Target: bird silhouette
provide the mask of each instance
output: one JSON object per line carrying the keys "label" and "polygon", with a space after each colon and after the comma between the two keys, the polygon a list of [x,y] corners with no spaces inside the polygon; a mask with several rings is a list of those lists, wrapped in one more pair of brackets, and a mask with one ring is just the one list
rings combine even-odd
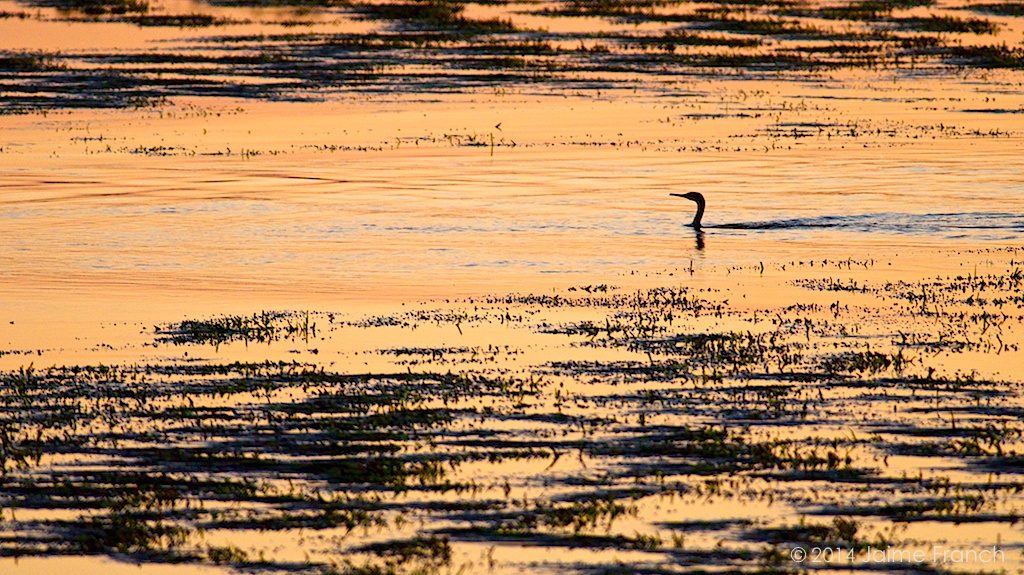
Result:
{"label": "bird silhouette", "polygon": [[705,200],[703,195],[698,192],[690,192],[683,194],[673,193],[669,194],[672,196],[681,197],[695,202],[698,208],[690,225],[697,230],[700,230],[702,226],[701,221],[705,208]]}

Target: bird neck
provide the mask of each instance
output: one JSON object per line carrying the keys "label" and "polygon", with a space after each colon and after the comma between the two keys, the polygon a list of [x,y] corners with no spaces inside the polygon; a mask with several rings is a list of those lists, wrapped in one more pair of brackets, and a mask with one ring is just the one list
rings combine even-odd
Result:
{"label": "bird neck", "polygon": [[692,227],[697,228],[701,228],[701,220],[705,210],[705,202],[702,198],[698,198],[700,199],[696,200],[697,208],[694,218],[691,224]]}

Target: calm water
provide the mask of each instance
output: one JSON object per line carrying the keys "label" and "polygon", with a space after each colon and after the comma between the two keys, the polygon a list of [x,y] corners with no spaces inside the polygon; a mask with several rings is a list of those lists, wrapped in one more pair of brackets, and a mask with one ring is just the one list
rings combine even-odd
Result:
{"label": "calm water", "polygon": [[[817,252],[832,257],[870,256],[925,246],[964,248],[1020,242],[1024,235],[1024,167],[1014,142],[984,142],[984,154],[958,154],[954,149],[829,151],[806,155],[791,152],[752,157],[740,154],[641,154],[603,150],[581,151],[500,150],[492,157],[480,149],[441,149],[409,153],[399,150],[334,159],[302,158],[237,160],[129,158],[43,173],[38,166],[8,168],[0,213],[3,223],[2,286],[7,291],[113,286],[144,289],[230,289],[234,286],[337,292],[392,290],[393,284],[458,285],[459,292],[496,290],[509,280],[543,286],[551,274],[572,274],[573,281],[678,266],[694,258],[707,265],[806,257]],[[694,205],[667,192],[698,189],[708,197],[703,249],[698,249],[689,223]]]}

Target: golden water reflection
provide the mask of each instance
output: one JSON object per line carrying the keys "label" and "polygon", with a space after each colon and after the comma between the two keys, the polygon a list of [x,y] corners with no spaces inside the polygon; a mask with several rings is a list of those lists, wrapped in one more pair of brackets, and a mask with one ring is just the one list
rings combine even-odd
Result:
{"label": "golden water reflection", "polygon": [[[193,554],[173,570],[222,571],[221,562],[251,569],[256,558],[313,570],[381,559],[372,546],[431,532],[451,537],[453,556],[440,569],[566,572],[634,565],[670,571],[698,565],[726,570],[799,568],[779,555],[799,544],[838,542],[909,549],[1000,544],[1008,559],[995,568],[1021,572],[1021,302],[1024,104],[1018,71],[967,70],[929,76],[882,68],[833,71],[787,80],[757,75],[693,75],[591,91],[520,85],[455,92],[326,94],[321,103],[178,97],[152,108],[0,116],[0,366],[4,371],[5,447],[44,444],[35,463],[4,450],[5,554],[50,553],[36,533],[82,535],[61,520],[108,528],[124,498],[79,510],[80,489],[117,487],[92,471],[217,481],[253,480],[259,493],[228,500],[176,484],[193,516],[171,503],[167,516],[192,531],[176,550]],[[140,28],[129,23],[0,19],[4,49],[146,50],[186,45],[210,31]],[[281,339],[172,343],[176,322],[258,314],[263,310],[292,312],[274,320],[306,327]],[[203,7],[242,20],[218,31],[259,34],[291,29],[274,20],[302,17],[317,22],[304,32],[377,30],[379,24],[332,11]],[[17,572],[134,570],[108,541],[60,548],[73,556],[10,560]],[[328,468],[332,461],[351,463],[379,448],[397,450],[408,489],[351,483]],[[316,443],[361,417],[411,417],[421,411],[452,417],[438,424],[413,421],[380,441],[349,435]],[[589,17],[557,19],[535,13],[514,16],[523,26],[551,22],[558,32],[631,29],[631,24]],[[316,513],[364,507],[375,521],[352,529],[318,523]],[[710,202],[702,233],[686,227],[693,206],[667,194],[700,190]],[[37,496],[30,481],[56,489],[64,472],[73,493],[66,501]],[[559,524],[580,500],[594,505],[594,524]],[[472,18],[503,16],[505,7],[480,5],[466,12]],[[418,393],[386,403],[383,391],[404,386]],[[347,412],[330,401],[367,401],[366,410]],[[173,13],[203,5],[168,3],[160,9]],[[287,368],[226,366],[284,361]],[[1003,35],[1015,34],[1016,20],[1006,17]],[[147,559],[146,572],[173,568]],[[950,569],[990,569],[976,562]]]}

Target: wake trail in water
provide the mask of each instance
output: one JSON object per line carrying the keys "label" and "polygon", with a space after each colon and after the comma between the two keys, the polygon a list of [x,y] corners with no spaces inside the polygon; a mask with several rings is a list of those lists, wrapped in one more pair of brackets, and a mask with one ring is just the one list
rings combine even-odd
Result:
{"label": "wake trail in water", "polygon": [[952,237],[991,235],[1000,239],[1018,237],[1024,233],[1024,214],[1000,212],[961,212],[955,213],[911,214],[907,213],[883,213],[842,216],[823,216],[711,225],[704,225],[704,229],[762,231],[794,231],[819,229],[904,235],[938,235]]}

